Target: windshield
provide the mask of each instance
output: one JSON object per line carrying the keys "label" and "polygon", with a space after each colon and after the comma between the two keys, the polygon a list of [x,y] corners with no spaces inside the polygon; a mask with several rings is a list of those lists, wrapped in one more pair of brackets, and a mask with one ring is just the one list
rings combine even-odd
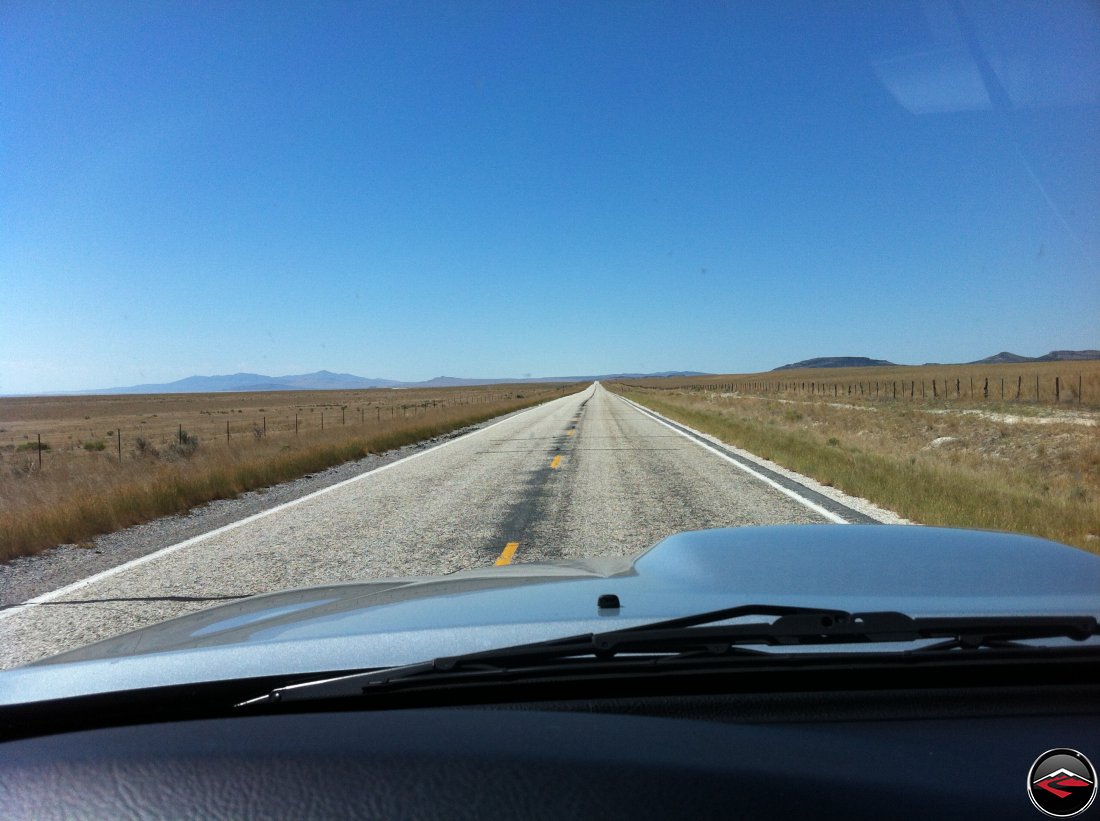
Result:
{"label": "windshield", "polygon": [[[472,3],[4,4],[0,30],[0,669],[14,667],[222,604],[237,608],[112,646],[120,654],[243,641],[331,641],[363,630],[363,603],[400,660],[441,653],[406,634],[443,628],[462,653],[589,630],[586,620],[623,618],[623,626],[749,603],[942,614],[1098,614],[1091,572],[1100,541],[1100,14],[1094,2]],[[987,537],[895,537],[885,525],[972,528],[1020,535],[1003,548]],[[812,530],[693,543],[680,533],[761,525],[821,525]],[[994,571],[959,577],[959,556],[979,556]],[[620,607],[596,606],[599,595],[637,589]],[[882,528],[842,546],[840,529]],[[321,586],[257,604],[246,597]],[[446,577],[434,587],[383,581]],[[1043,575],[1065,557],[1077,571]]]}

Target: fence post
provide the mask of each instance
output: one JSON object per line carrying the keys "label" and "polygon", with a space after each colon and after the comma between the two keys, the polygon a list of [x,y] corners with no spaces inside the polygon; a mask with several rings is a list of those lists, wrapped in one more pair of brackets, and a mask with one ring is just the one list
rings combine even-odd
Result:
{"label": "fence post", "polygon": [[1038,402],[1040,398],[1040,379],[1039,375],[1036,375],[1036,402]]}
{"label": "fence post", "polygon": [[1022,385],[1022,374],[1018,378],[1018,384],[1015,398],[1017,401],[1021,399]]}
{"label": "fence post", "polygon": [[1055,376],[1055,402],[1057,405],[1060,401],[1060,377]]}
{"label": "fence post", "polygon": [[116,438],[118,449],[118,455],[120,464],[122,460],[121,439],[121,430],[116,428]]}
{"label": "fence post", "polygon": [[298,415],[296,412],[295,416],[295,420],[294,424],[295,434],[296,436],[299,435],[299,424]]}
{"label": "fence post", "polygon": [[266,421],[266,414],[263,418],[263,434],[266,439],[267,432]]}
{"label": "fence post", "polygon": [[179,425],[178,436],[178,441],[181,446],[183,445],[183,439],[182,424]]}
{"label": "fence post", "polygon": [[320,417],[320,428],[322,432],[324,429],[324,414],[322,410]]}
{"label": "fence post", "polygon": [[984,381],[983,394],[983,398],[988,399],[989,397],[989,382],[988,377],[985,377]]}
{"label": "fence post", "polygon": [[226,434],[227,444],[230,440],[230,424],[228,418],[226,421]]}
{"label": "fence post", "polygon": [[38,461],[40,472],[42,468],[42,449],[41,436],[40,432],[37,436],[37,445]]}

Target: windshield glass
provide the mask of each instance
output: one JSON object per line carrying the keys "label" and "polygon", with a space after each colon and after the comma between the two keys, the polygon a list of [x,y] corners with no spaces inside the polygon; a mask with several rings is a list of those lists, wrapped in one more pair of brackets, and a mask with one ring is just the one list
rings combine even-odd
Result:
{"label": "windshield glass", "polygon": [[[369,602],[374,633],[452,628],[463,652],[587,630],[589,618],[638,622],[751,602],[940,614],[1097,612],[1091,559],[1100,546],[1100,12],[1092,2],[784,2],[470,3],[4,4],[0,30],[0,668],[14,667],[221,604],[231,607],[161,634],[111,645],[117,654],[264,640],[332,641],[359,631]],[[693,542],[678,533],[761,525],[823,525],[816,533],[880,528],[851,542],[804,531]],[[1003,546],[988,535],[913,538],[881,525],[929,525],[1020,534]],[[956,573],[960,554],[999,569],[973,583]],[[400,660],[439,650],[391,637]],[[327,588],[248,603],[246,597],[321,585]],[[400,586],[382,580],[445,576],[434,585]],[[622,593],[622,609],[596,605],[604,593]],[[500,623],[549,624],[500,633]]]}

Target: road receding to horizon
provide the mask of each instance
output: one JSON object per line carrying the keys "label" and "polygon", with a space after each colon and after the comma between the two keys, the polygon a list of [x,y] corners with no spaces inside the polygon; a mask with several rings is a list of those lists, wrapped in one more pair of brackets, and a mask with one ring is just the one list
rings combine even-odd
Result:
{"label": "road receding to horizon", "polygon": [[0,611],[0,668],[8,668],[239,597],[291,588],[380,578],[434,575],[497,564],[636,554],[665,537],[681,531],[726,526],[841,522],[862,523],[889,519],[888,515],[832,490],[826,498],[793,475],[674,423],[596,386],[512,415],[470,433],[285,503],[195,536]]}

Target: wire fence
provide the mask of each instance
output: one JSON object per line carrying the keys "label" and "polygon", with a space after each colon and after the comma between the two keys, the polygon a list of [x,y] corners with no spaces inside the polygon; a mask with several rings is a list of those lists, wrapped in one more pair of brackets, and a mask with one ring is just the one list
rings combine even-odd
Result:
{"label": "wire fence", "polygon": [[874,379],[826,378],[816,379],[752,378],[658,384],[655,380],[619,383],[630,387],[685,391],[703,391],[800,398],[912,401],[1023,402],[1074,406],[1100,406],[1100,379],[1086,379],[1083,373],[1068,376],[1060,375],[1019,374],[1012,376],[938,376],[904,379]]}
{"label": "wire fence", "polygon": [[335,437],[341,432],[351,435],[418,420],[429,422],[459,411],[521,400],[526,396],[563,394],[567,386],[549,385],[505,391],[478,390],[432,398],[403,397],[370,402],[305,406],[268,412],[249,409],[194,409],[172,422],[148,413],[127,426],[121,418],[103,432],[103,420],[89,420],[86,437],[71,419],[64,422],[65,426],[29,433],[0,427],[0,433],[10,434],[6,442],[0,441],[0,457],[18,457],[20,471],[41,469],[51,457],[65,456],[76,458],[89,454],[114,457],[120,463],[127,459],[172,458],[192,455],[201,445],[204,449],[217,445],[246,446],[276,439],[312,437],[325,433]]}

